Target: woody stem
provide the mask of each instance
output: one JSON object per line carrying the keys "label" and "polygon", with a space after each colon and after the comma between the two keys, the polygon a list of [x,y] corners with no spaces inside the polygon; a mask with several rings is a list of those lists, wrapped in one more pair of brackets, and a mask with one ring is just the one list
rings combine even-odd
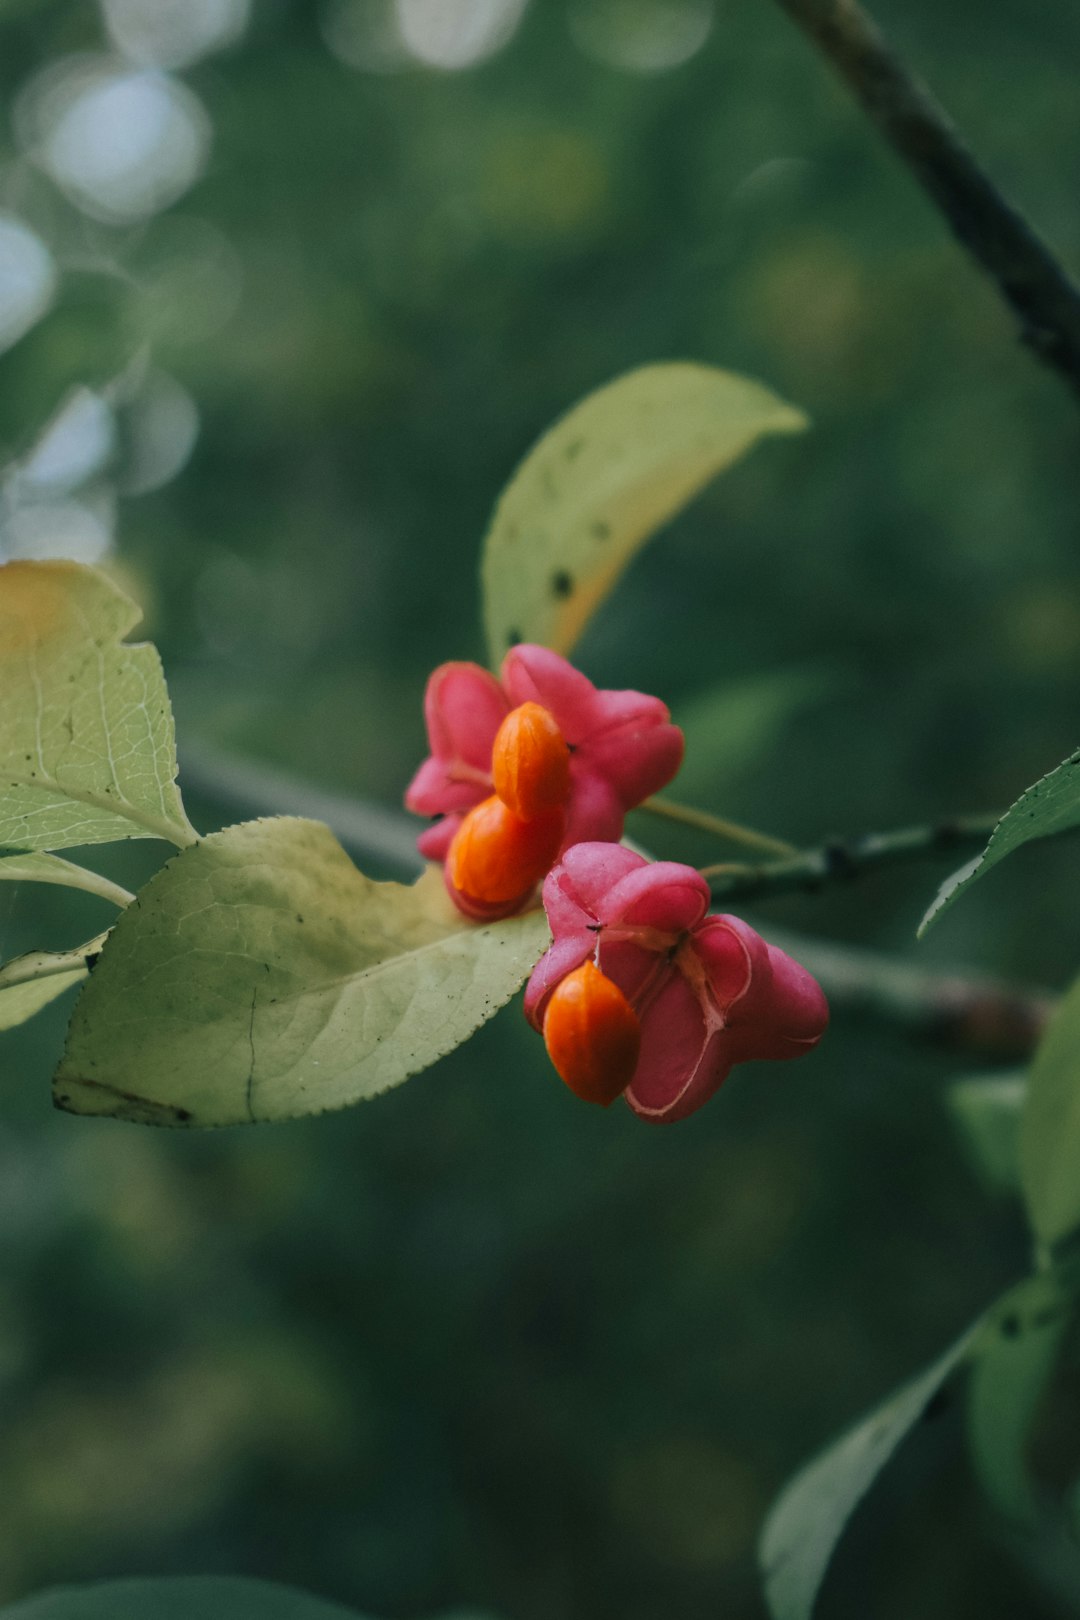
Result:
{"label": "woody stem", "polygon": [[848,84],[866,113],[946,219],[961,246],[986,273],[1018,322],[1021,340],[1080,394],[1080,289],[1025,217],[1001,194],[964,143],[946,112],[923,82],[911,72],[857,0],[777,0]]}
{"label": "woody stem", "polygon": [[995,814],[959,817],[951,820],[839,840],[765,864],[721,863],[701,868],[715,900],[762,898],[799,890],[814,892],[829,884],[854,879],[867,870],[915,858],[946,854],[959,857],[982,850],[1001,815]]}

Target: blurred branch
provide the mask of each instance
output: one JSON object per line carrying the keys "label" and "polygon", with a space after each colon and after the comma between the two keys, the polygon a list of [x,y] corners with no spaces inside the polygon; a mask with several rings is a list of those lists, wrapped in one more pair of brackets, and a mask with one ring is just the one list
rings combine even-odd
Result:
{"label": "blurred branch", "polygon": [[[1050,991],[1018,987],[962,970],[925,969],[873,951],[779,931],[770,924],[767,937],[799,959],[820,981],[834,1008],[878,1017],[920,1037],[1009,1061],[1029,1055],[1052,1009],[1055,999]],[[417,875],[424,865],[415,848],[415,821],[400,812],[318,789],[285,772],[199,745],[182,752],[181,767],[184,788],[243,816],[300,815],[324,821],[354,858],[375,863],[406,879]],[[980,848],[996,818],[980,818],[861,840],[844,848],[889,846],[892,858],[961,847],[965,838]],[[803,865],[798,888],[813,880],[804,863],[823,856],[821,850],[799,858]],[[759,877],[768,869],[748,869],[758,881],[754,892],[782,892],[779,887],[762,890]]]}
{"label": "blurred branch", "polygon": [[416,848],[416,827],[404,814],[370,803],[319,789],[288,773],[271,766],[237,757],[209,745],[199,744],[183,748],[179,760],[184,791],[197,794],[243,817],[293,815],[318,820],[328,825],[354,859],[369,860],[405,876],[418,876],[424,863]]}
{"label": "blurred branch", "polygon": [[770,924],[766,929],[769,940],[804,964],[822,984],[833,1010],[875,1017],[899,1026],[916,1037],[1002,1061],[1016,1061],[1030,1057],[1058,1000],[1056,994],[1045,988],[1020,986],[967,970],[923,968],[883,954],[778,930]]}
{"label": "blurred branch", "polygon": [[959,241],[995,282],[1019,322],[1022,341],[1080,392],[1080,290],[1025,218],[1004,199],[966,147],[944,110],[920,80],[911,74],[855,0],[777,0],[781,6],[810,37],[846,81],[866,111],[946,217]]}
{"label": "blurred branch", "polygon": [[977,853],[984,847],[1001,814],[960,817],[952,820],[838,841],[768,864],[722,863],[700,868],[709,883],[714,900],[761,898],[797,891],[816,891],[828,884],[852,880],[867,870],[920,857],[949,854],[955,857]]}

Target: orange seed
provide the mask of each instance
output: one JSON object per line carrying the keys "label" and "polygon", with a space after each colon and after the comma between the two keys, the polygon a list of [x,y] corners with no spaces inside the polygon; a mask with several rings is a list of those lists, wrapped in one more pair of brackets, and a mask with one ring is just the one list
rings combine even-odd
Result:
{"label": "orange seed", "polygon": [[456,832],[447,857],[446,872],[453,886],[463,894],[482,905],[502,905],[523,900],[553,865],[562,839],[564,819],[560,810],[525,821],[517,816],[495,795],[469,810]]}
{"label": "orange seed", "polygon": [[552,714],[537,702],[526,702],[509,713],[500,726],[493,745],[492,768],[496,794],[515,815],[527,821],[565,805],[570,793],[569,748]]}
{"label": "orange seed", "polygon": [[548,1054],[561,1078],[575,1094],[584,1100],[609,1107],[630,1083],[637,1065],[640,1045],[640,1027],[636,1013],[618,986],[588,960],[562,980],[549,999],[542,1029]]}

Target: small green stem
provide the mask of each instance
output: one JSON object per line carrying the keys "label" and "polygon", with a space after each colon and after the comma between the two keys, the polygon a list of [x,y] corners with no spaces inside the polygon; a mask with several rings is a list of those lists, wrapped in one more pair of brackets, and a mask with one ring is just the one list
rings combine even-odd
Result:
{"label": "small green stem", "polygon": [[700,868],[716,900],[767,896],[800,890],[815,891],[831,883],[855,878],[864,871],[910,859],[945,854],[961,856],[981,850],[1000,818],[1000,814],[956,818],[947,822],[905,828],[829,843],[819,848],[799,851],[785,859],[763,865],[722,863]]}
{"label": "small green stem", "polygon": [[643,801],[638,808],[651,814],[713,835],[724,840],[777,857],[792,857],[798,853],[797,846],[731,821],[663,797],[654,796]]}

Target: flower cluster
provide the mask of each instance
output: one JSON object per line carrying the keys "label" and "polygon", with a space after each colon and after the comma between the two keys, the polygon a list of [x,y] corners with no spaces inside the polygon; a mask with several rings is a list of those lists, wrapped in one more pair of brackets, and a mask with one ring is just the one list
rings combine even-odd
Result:
{"label": "flower cluster", "polygon": [[683,738],[662,701],[634,691],[600,691],[562,657],[539,646],[519,645],[506,656],[498,680],[474,663],[442,664],[427,683],[425,714],[431,750],[406,792],[409,809],[438,819],[417,841],[423,855],[443,863],[446,886],[459,909],[477,920],[508,916],[530,904],[539,883],[554,942],[533,971],[524,999],[527,1018],[542,1033],[554,1066],[569,1087],[586,1100],[608,1105],[622,1094],[638,1117],[659,1123],[681,1119],[703,1105],[739,1061],[796,1057],[816,1045],[829,1021],[826,1000],[811,974],[735,916],[709,915],[710,890],[699,872],[673,862],[650,862],[619,844],[626,812],[670,782],[682,760]]}

